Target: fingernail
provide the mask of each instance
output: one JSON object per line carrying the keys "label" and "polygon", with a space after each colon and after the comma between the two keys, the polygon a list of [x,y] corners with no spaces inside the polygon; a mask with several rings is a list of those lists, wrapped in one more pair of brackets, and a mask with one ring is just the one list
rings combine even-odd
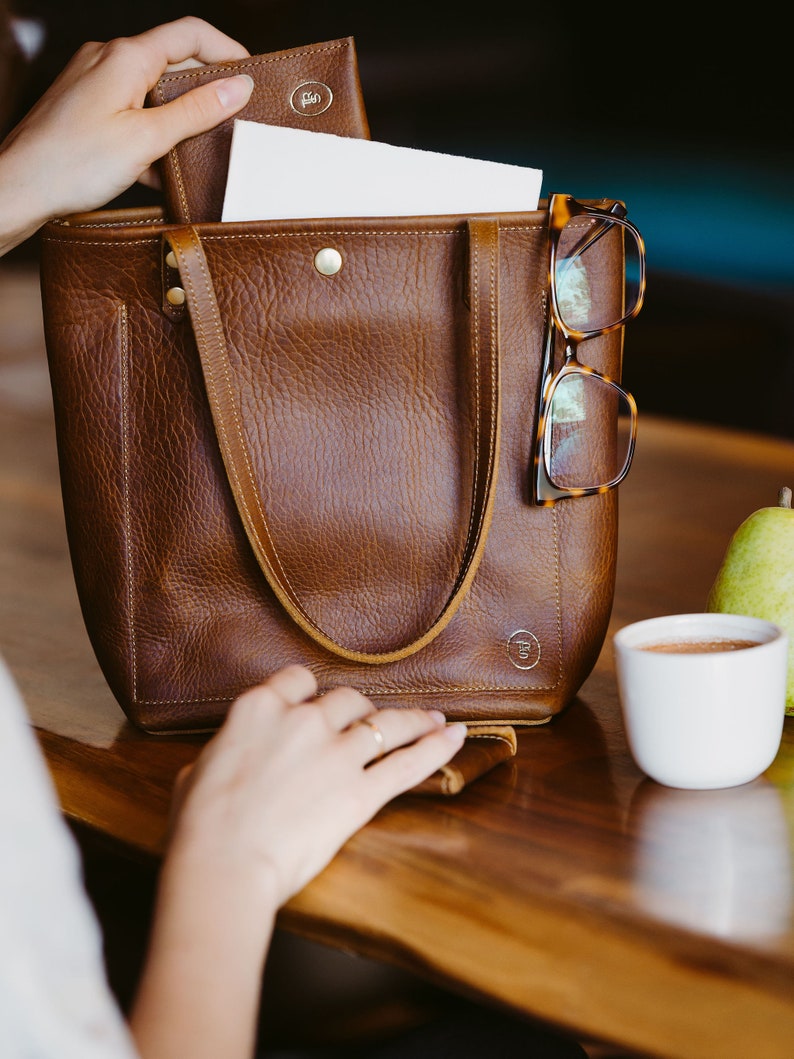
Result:
{"label": "fingernail", "polygon": [[466,737],[468,730],[466,724],[462,722],[456,722],[445,727],[445,733],[452,741],[461,741]]}
{"label": "fingernail", "polygon": [[446,720],[444,713],[440,711],[435,709],[428,710],[428,714],[439,724],[445,724]]}
{"label": "fingernail", "polygon": [[238,108],[250,98],[254,84],[252,77],[246,74],[241,74],[219,80],[216,84],[216,92],[219,100],[224,109],[233,109]]}

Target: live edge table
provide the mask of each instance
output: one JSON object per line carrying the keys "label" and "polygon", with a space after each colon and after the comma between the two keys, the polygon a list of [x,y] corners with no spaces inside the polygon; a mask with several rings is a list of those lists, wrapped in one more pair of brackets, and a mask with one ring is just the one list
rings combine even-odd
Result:
{"label": "live edge table", "polygon": [[[787,719],[780,754],[764,776],[744,787],[712,792],[674,792],[645,779],[629,757],[619,717],[611,644],[613,631],[630,621],[665,613],[701,610],[729,536],[751,510],[776,503],[779,487],[794,484],[794,443],[759,436],[642,416],[634,468],[620,490],[619,568],[611,628],[597,666],[570,707],[546,726],[520,732],[518,755],[456,797],[432,799],[404,795],[385,808],[282,913],[281,924],[289,931],[410,969],[434,983],[547,1019],[583,1038],[614,1042],[633,1051],[678,1059],[791,1059],[794,1050],[794,718]],[[128,724],[101,676],[83,627],[67,554],[44,353],[0,359],[0,648],[22,689],[70,822],[132,856],[157,859],[163,850],[169,792],[177,770],[198,753],[200,737],[147,737]]]}

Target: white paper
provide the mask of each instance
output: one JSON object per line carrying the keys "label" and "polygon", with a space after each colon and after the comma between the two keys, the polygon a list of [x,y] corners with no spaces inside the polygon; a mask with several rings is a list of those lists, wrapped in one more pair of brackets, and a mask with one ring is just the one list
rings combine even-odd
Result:
{"label": "white paper", "polygon": [[543,172],[529,167],[395,146],[380,142],[238,120],[234,124],[222,221],[306,218],[393,216],[519,212],[537,209]]}

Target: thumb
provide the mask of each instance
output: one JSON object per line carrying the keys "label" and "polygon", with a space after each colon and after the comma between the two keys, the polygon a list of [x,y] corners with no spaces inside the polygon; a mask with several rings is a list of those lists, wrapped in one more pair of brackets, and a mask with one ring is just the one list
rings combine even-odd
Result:
{"label": "thumb", "polygon": [[147,114],[157,123],[157,130],[163,144],[162,155],[182,140],[209,130],[236,113],[249,101],[254,85],[253,79],[246,73],[213,81],[189,91],[164,105],[147,110]]}

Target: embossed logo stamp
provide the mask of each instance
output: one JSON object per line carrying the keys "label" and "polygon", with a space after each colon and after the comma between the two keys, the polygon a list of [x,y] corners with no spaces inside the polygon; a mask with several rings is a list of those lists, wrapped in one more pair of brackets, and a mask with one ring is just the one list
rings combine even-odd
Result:
{"label": "embossed logo stamp", "polygon": [[539,662],[541,654],[540,644],[536,636],[528,630],[520,629],[513,633],[507,642],[507,654],[512,665],[519,669],[526,670],[532,669]]}
{"label": "embossed logo stamp", "polygon": [[333,101],[333,94],[331,90],[326,84],[316,81],[311,81],[303,83],[295,88],[290,97],[290,105],[295,112],[304,116],[316,116],[326,111],[331,105]]}

